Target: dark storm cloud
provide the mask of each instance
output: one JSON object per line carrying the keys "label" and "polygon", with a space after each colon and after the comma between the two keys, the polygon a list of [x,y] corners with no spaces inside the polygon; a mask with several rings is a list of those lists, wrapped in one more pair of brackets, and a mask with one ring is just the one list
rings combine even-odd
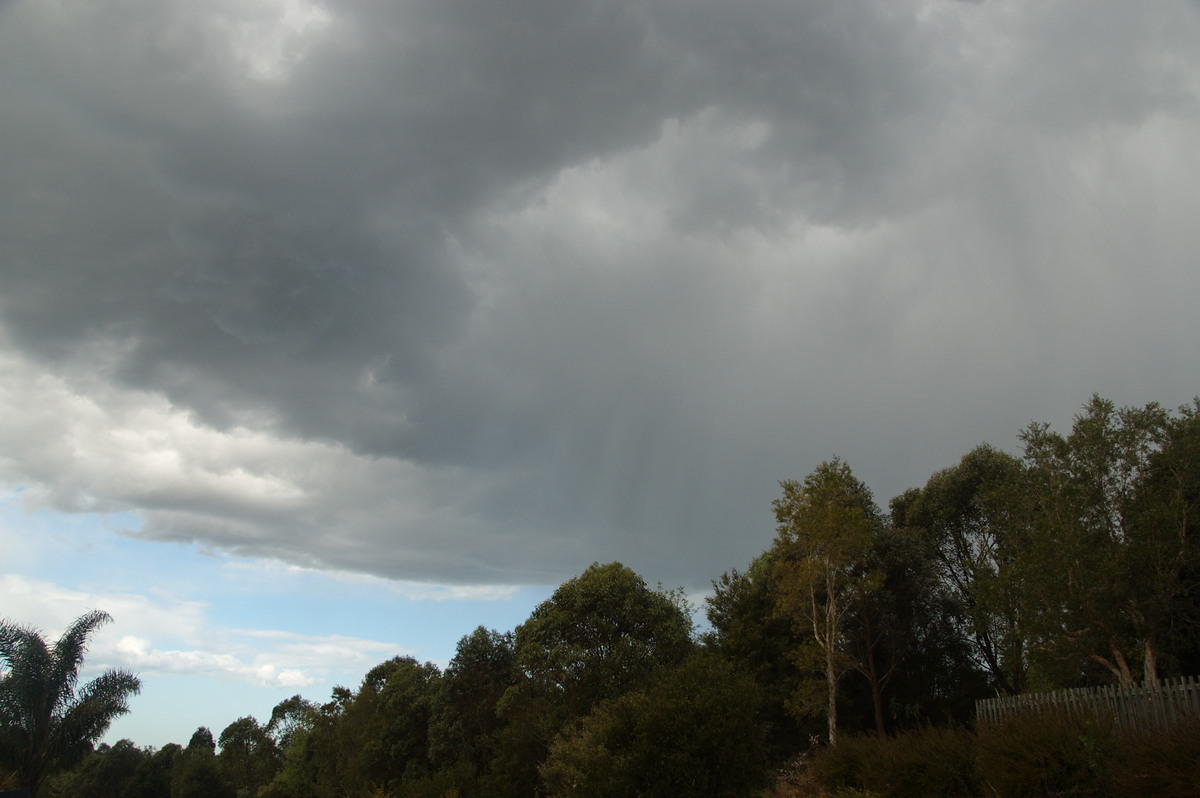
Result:
{"label": "dark storm cloud", "polygon": [[[887,498],[986,438],[1005,446],[1031,417],[1061,419],[1096,389],[1123,401],[1185,401],[1195,392],[1192,347],[1197,166],[1178,162],[1197,142],[1196,10],[1176,3],[981,3],[466,0],[406,2],[122,2],[25,2],[0,6],[0,234],[5,242],[0,316],[27,391],[48,390],[30,373],[51,375],[66,418],[84,396],[113,429],[155,429],[190,470],[112,479],[87,453],[117,449],[138,469],[128,445],[97,437],[75,463],[14,434],[8,478],[42,482],[53,506],[133,508],[145,518],[141,533],[318,565],[418,578],[495,581],[562,578],[594,559],[621,559],[664,578],[697,584],[752,557],[771,537],[769,505],[777,479],[798,476],[839,451]],[[129,408],[161,394],[169,403],[148,421]],[[44,417],[46,435],[80,438]]]}

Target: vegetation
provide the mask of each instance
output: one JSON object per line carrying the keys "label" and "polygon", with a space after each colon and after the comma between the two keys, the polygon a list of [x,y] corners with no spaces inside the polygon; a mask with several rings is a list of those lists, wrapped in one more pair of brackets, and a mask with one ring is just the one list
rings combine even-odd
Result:
{"label": "vegetation", "polygon": [[138,678],[123,670],[109,670],[77,689],[79,672],[91,632],[112,619],[105,612],[92,611],[75,620],[51,647],[36,629],[0,621],[0,662],[4,673],[0,681],[0,758],[12,771],[16,781],[26,786],[35,798],[48,771],[75,764],[107,730],[114,718],[128,711],[127,699],[141,690]]}
{"label": "vegetation", "polygon": [[200,728],[186,745],[142,750],[129,741],[92,747],[138,682],[115,671],[74,692],[85,637],[108,616],[87,614],[51,649],[32,631],[4,623],[0,712],[0,785],[43,787],[43,795],[178,798],[189,795],[318,798],[341,796],[629,796],[1186,795],[1200,782],[1200,728],[1188,724],[1165,732],[1120,731],[1100,718],[1020,717],[974,728],[973,702],[982,697],[1200,673],[1200,401],[1173,412],[1156,406],[1121,408],[1093,396],[1065,434],[1036,423],[1022,431],[1019,457],[982,445],[880,509],[847,464],[834,458],[802,479],[781,482],[775,541],[745,567],[719,576],[705,607],[710,628],[698,636],[681,593],[653,588],[620,563],[595,564],[564,584],[511,633],[479,628],[463,637],[446,669],[400,656],[372,668],[355,689],[337,687],[324,705],[295,696],[279,704],[266,723],[241,717],[216,736]]}

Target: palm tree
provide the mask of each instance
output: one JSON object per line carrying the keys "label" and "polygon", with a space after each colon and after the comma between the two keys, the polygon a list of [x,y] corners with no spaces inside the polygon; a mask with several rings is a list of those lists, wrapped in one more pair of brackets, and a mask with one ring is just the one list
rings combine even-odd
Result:
{"label": "palm tree", "polygon": [[140,679],[127,671],[111,668],[76,690],[89,635],[98,627],[112,620],[108,614],[94,609],[75,620],[51,647],[38,630],[0,619],[0,762],[15,770],[18,783],[24,784],[35,798],[44,777],[55,766],[69,766],[103,735],[114,718],[128,712],[127,699],[140,691]]}

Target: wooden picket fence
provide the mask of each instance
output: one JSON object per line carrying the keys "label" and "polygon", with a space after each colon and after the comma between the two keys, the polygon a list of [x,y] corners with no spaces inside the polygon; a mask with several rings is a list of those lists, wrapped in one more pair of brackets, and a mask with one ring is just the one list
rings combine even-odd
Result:
{"label": "wooden picket fence", "polygon": [[1113,686],[1067,689],[1050,692],[984,699],[976,702],[976,718],[978,723],[1000,722],[1017,713],[1029,711],[1063,714],[1080,714],[1111,717],[1118,727],[1128,729],[1167,728],[1187,717],[1200,717],[1200,681],[1193,676],[1145,682],[1129,687]]}

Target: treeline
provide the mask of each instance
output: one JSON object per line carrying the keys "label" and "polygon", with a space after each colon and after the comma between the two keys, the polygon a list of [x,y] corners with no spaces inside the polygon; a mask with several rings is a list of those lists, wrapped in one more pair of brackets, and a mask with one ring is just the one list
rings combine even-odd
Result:
{"label": "treeline", "polygon": [[830,744],[846,733],[886,734],[971,721],[975,699],[986,696],[1200,673],[1200,549],[1195,534],[1200,513],[1200,401],[1172,412],[1155,405],[1125,408],[1093,396],[1065,434],[1035,422],[1021,432],[1021,457],[983,445],[879,509],[865,485],[839,460],[823,463],[802,481],[785,481],[775,507],[778,528],[774,543],[745,568],[721,575],[705,605],[711,629],[697,636],[681,592],[654,589],[621,564],[594,565],[559,589],[511,633],[479,628],[462,639],[447,669],[400,657],[374,667],[355,690],[338,687],[324,705],[294,697],[278,705],[266,723],[241,718],[214,738],[201,728],[187,746],[142,751],[127,741],[97,750],[47,784],[48,795],[136,798],[237,795],[300,798],[335,796],[728,796],[768,794],[778,768],[819,739]]}

